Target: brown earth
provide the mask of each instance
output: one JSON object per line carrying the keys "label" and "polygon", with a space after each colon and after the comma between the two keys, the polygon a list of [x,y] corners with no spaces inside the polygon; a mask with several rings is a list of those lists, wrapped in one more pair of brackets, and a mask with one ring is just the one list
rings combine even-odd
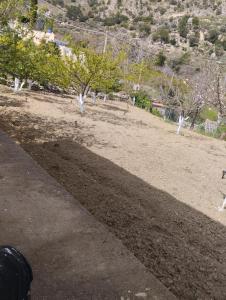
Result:
{"label": "brown earth", "polygon": [[104,223],[151,272],[180,299],[226,299],[226,293],[226,220],[225,213],[220,213],[217,208],[222,203],[220,190],[224,191],[225,182],[221,180],[221,172],[225,162],[226,143],[183,130],[183,136],[175,135],[176,127],[133,107],[128,108],[124,103],[111,102],[105,103],[100,101],[95,105],[88,101],[85,116],[80,116],[74,98],[68,96],[62,97],[55,95],[40,93],[25,93],[15,96],[7,89],[1,87],[0,108],[0,127],[21,143],[25,150],[44,168],[54,177],[99,220]]}

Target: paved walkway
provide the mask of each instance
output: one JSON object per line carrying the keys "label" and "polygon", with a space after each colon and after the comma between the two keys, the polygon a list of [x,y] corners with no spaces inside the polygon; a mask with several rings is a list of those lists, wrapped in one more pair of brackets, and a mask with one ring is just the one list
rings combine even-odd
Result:
{"label": "paved walkway", "polygon": [[[170,300],[176,299],[156,278],[146,271],[142,264],[101,224],[97,221],[77,202],[51,177],[42,169],[17,145],[6,135],[0,131],[0,244],[10,244],[22,251],[32,264],[34,275],[34,281],[32,287],[32,300],[82,300],[141,299],[146,295],[146,299],[159,299]],[[131,291],[138,296],[128,298],[128,291]]]}

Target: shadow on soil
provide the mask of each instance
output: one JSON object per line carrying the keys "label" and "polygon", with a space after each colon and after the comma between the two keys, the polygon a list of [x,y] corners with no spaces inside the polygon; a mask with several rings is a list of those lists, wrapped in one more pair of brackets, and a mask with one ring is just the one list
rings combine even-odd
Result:
{"label": "shadow on soil", "polygon": [[26,102],[26,98],[24,99],[16,99],[5,96],[0,96],[0,107],[22,107]]}
{"label": "shadow on soil", "polygon": [[180,299],[226,299],[226,228],[192,208],[182,203],[167,193],[157,189],[104,158],[97,155],[77,143],[66,140],[60,140],[41,144],[31,143],[22,145],[25,150],[33,156],[36,161],[54,177],[101,222],[107,225],[109,230],[115,234],[126,246],[148,269],[152,273]]}

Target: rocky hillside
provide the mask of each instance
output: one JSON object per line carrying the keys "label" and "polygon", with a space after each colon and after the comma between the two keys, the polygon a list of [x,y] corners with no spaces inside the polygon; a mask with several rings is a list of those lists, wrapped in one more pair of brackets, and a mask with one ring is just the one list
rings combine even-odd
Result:
{"label": "rocky hillside", "polygon": [[[118,47],[132,44],[142,50],[141,56],[147,55],[151,56],[163,53],[170,67],[176,71],[179,71],[184,63],[195,60],[199,60],[203,57],[216,57],[220,59],[224,59],[226,52],[226,0],[185,0],[183,1],[177,0],[75,0],[40,0],[40,4],[48,7],[52,15],[58,20],[57,25],[57,32],[63,34],[70,33],[80,40],[84,39],[89,42],[94,41],[103,48],[104,36],[94,36],[92,33],[83,31],[87,28],[109,33],[108,43]],[[74,25],[84,27],[82,32],[79,32],[78,28],[74,31]],[[117,39],[112,39],[112,35],[117,35]]]}
{"label": "rocky hillside", "polygon": [[220,15],[226,13],[226,0],[202,0],[200,1],[192,0],[128,0],[130,1],[125,0],[47,0],[54,5],[62,7],[70,5],[80,7],[83,12],[87,12],[96,16],[103,17],[109,16],[114,14],[118,12],[126,15],[131,18],[139,16],[147,16],[151,13],[155,13],[159,17],[165,15],[169,17],[173,15],[180,15],[184,13],[193,13],[197,14],[201,16],[211,15]]}

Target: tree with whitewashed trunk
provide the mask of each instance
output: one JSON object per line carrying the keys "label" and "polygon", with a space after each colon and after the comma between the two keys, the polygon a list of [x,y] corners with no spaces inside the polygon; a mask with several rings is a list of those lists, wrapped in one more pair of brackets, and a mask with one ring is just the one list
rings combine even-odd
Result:
{"label": "tree with whitewashed trunk", "polygon": [[52,85],[67,88],[69,85],[69,80],[68,71],[66,64],[60,56],[43,43],[38,46],[34,44],[32,40],[23,40],[14,31],[8,31],[0,36],[0,72],[3,76],[14,78],[14,91],[19,92],[28,81],[31,87],[33,81],[44,86]]}
{"label": "tree with whitewashed trunk", "polygon": [[226,84],[225,79],[223,75],[224,74],[220,66],[214,61],[208,61],[200,68],[201,70],[197,74],[193,76],[189,83],[190,87],[190,92],[184,103],[184,108],[186,112],[186,115],[189,115],[191,119],[191,124],[190,129],[194,129],[196,121],[204,107],[215,107],[219,111],[218,116],[218,121],[220,124],[220,121],[226,112],[226,101],[225,103]]}
{"label": "tree with whitewashed trunk", "polygon": [[99,53],[95,52],[94,50],[81,48],[75,48],[74,51],[74,57],[66,60],[70,76],[70,86],[76,91],[78,95],[78,99],[81,113],[85,112],[84,111],[84,96],[86,96],[90,90],[95,91],[99,91],[106,90],[112,88],[119,77],[120,71],[120,63],[122,58],[121,54],[116,57],[115,58],[111,52]]}

